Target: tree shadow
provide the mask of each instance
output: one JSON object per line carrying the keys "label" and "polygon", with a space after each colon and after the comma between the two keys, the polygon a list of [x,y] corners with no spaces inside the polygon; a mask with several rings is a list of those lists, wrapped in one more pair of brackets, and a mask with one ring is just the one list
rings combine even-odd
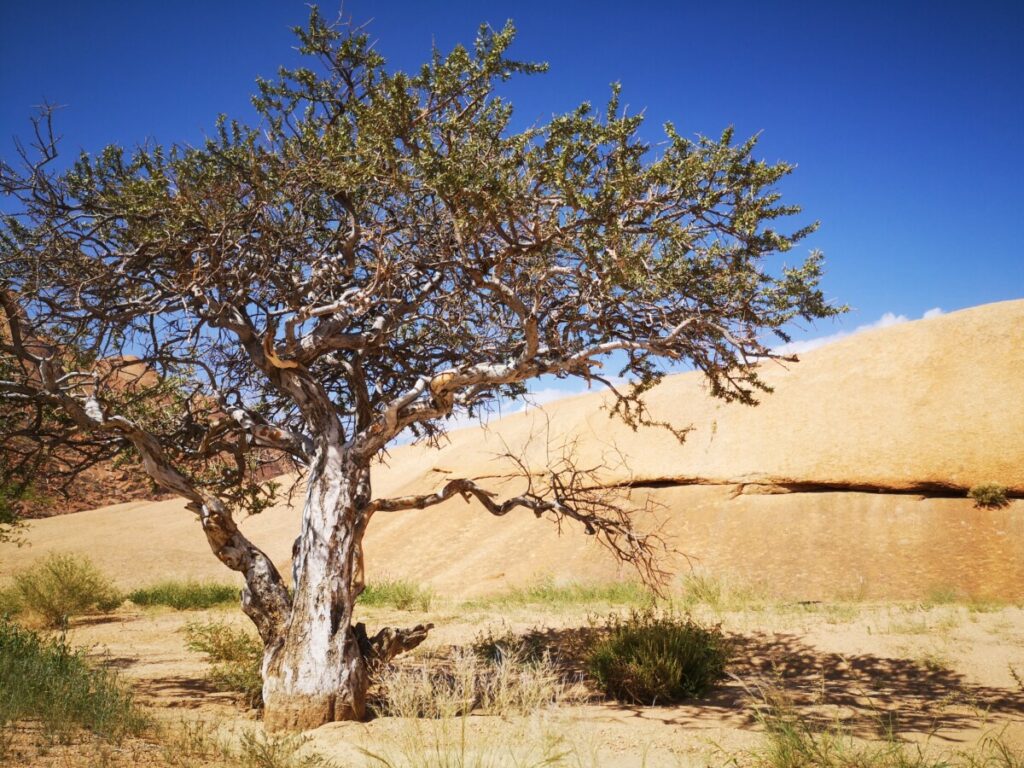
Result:
{"label": "tree shadow", "polygon": [[[724,725],[752,729],[759,726],[759,713],[787,711],[810,727],[827,727],[839,721],[855,735],[869,736],[919,733],[956,741],[949,732],[976,726],[983,717],[1014,720],[1024,717],[1024,695],[1016,690],[975,684],[954,670],[909,659],[868,654],[841,654],[824,651],[811,645],[795,634],[752,633],[728,635],[735,648],[726,679],[706,696],[681,705],[640,706],[604,701],[600,705],[609,718],[619,718],[625,711],[636,717],[696,729],[720,728]],[[578,680],[586,674],[586,652],[602,631],[598,626],[557,629],[536,629],[517,635],[525,647],[546,652],[560,665],[566,678]]]}
{"label": "tree shadow", "polygon": [[141,679],[133,681],[133,688],[137,696],[157,703],[163,707],[192,709],[207,706],[213,702],[235,703],[240,698],[237,694],[223,691],[206,679],[181,675],[172,675],[162,677]]}

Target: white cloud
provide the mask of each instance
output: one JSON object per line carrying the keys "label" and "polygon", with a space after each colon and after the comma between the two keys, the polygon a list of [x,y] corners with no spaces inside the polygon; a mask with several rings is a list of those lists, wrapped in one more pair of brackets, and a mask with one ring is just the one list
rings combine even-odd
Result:
{"label": "white cloud", "polygon": [[[841,331],[825,336],[790,342],[772,350],[778,354],[801,354],[862,332],[889,327],[910,321],[906,315],[886,312],[876,321],[861,325],[850,331]],[[922,319],[929,319],[945,314],[941,308],[937,307],[928,310],[922,315]]]}

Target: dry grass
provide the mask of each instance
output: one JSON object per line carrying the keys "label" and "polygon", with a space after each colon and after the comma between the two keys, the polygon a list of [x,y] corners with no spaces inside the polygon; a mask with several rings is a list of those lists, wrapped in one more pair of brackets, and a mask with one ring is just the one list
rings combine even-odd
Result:
{"label": "dry grass", "polygon": [[379,693],[375,708],[381,715],[402,718],[452,719],[473,712],[501,716],[526,715],[561,704],[579,700],[584,695],[582,687],[565,682],[561,670],[547,654],[530,660],[518,653],[507,653],[493,659],[484,658],[472,649],[456,649],[447,659],[423,658],[417,662],[407,662],[386,668],[378,677]]}

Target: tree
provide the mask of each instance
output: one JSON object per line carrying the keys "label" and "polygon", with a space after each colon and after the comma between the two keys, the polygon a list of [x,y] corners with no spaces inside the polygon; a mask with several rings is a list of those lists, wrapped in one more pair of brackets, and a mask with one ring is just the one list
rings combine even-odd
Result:
{"label": "tree", "polygon": [[[732,131],[691,141],[666,124],[664,142],[653,148],[638,138],[643,117],[624,115],[616,86],[603,115],[585,105],[524,132],[510,130],[511,107],[497,92],[502,81],[545,69],[506,56],[515,30],[481,28],[474,47],[434,55],[416,74],[390,73],[362,31],[324,22],[315,9],[297,37],[313,64],[258,83],[258,126],[222,120],[204,146],[140,146],[129,154],[114,145],[56,172],[57,145],[48,112],[35,121],[35,142],[0,168],[0,184],[19,209],[3,218],[0,302],[6,319],[0,406],[34,424],[60,423],[65,437],[102,451],[133,451],[158,485],[186,497],[218,559],[245,576],[242,606],[261,636],[267,727],[306,727],[363,716],[369,667],[419,643],[430,627],[369,633],[353,618],[362,583],[362,538],[375,513],[424,508],[461,493],[499,516],[519,507],[559,521],[575,521],[619,555],[655,577],[654,539],[634,529],[628,510],[593,492],[572,463],[516,496],[502,500],[471,478],[454,478],[432,495],[385,499],[372,495],[371,464],[402,433],[436,441],[451,414],[476,413],[497,397],[520,398],[533,378],[548,376],[603,382],[615,392],[615,414],[634,427],[650,423],[642,398],[672,364],[688,363],[705,373],[715,396],[752,403],[764,386],[755,367],[790,320],[834,315],[819,289],[820,253],[773,277],[765,259],[788,250],[815,228],[779,231],[776,222],[798,212],[774,188],[793,167],[754,159],[755,140],[734,144]],[[306,494],[293,563],[294,594],[269,558],[238,530],[235,514],[264,508],[273,492],[256,470],[273,453],[286,455],[305,468]],[[600,367],[611,356],[636,383],[618,388]]]}

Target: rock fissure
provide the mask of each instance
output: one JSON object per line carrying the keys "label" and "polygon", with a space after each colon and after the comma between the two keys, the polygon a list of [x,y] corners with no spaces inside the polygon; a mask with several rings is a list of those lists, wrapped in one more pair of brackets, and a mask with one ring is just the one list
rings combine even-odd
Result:
{"label": "rock fissure", "polygon": [[[944,482],[926,481],[906,483],[897,486],[881,484],[838,481],[807,481],[785,480],[744,481],[704,478],[685,478],[658,478],[635,480],[609,484],[604,488],[653,489],[662,489],[675,487],[706,486],[731,487],[735,489],[733,496],[746,495],[765,495],[799,493],[869,493],[918,496],[926,498],[967,498],[969,487]],[[1008,499],[1024,499],[1024,493],[1010,488],[1006,493]]]}

